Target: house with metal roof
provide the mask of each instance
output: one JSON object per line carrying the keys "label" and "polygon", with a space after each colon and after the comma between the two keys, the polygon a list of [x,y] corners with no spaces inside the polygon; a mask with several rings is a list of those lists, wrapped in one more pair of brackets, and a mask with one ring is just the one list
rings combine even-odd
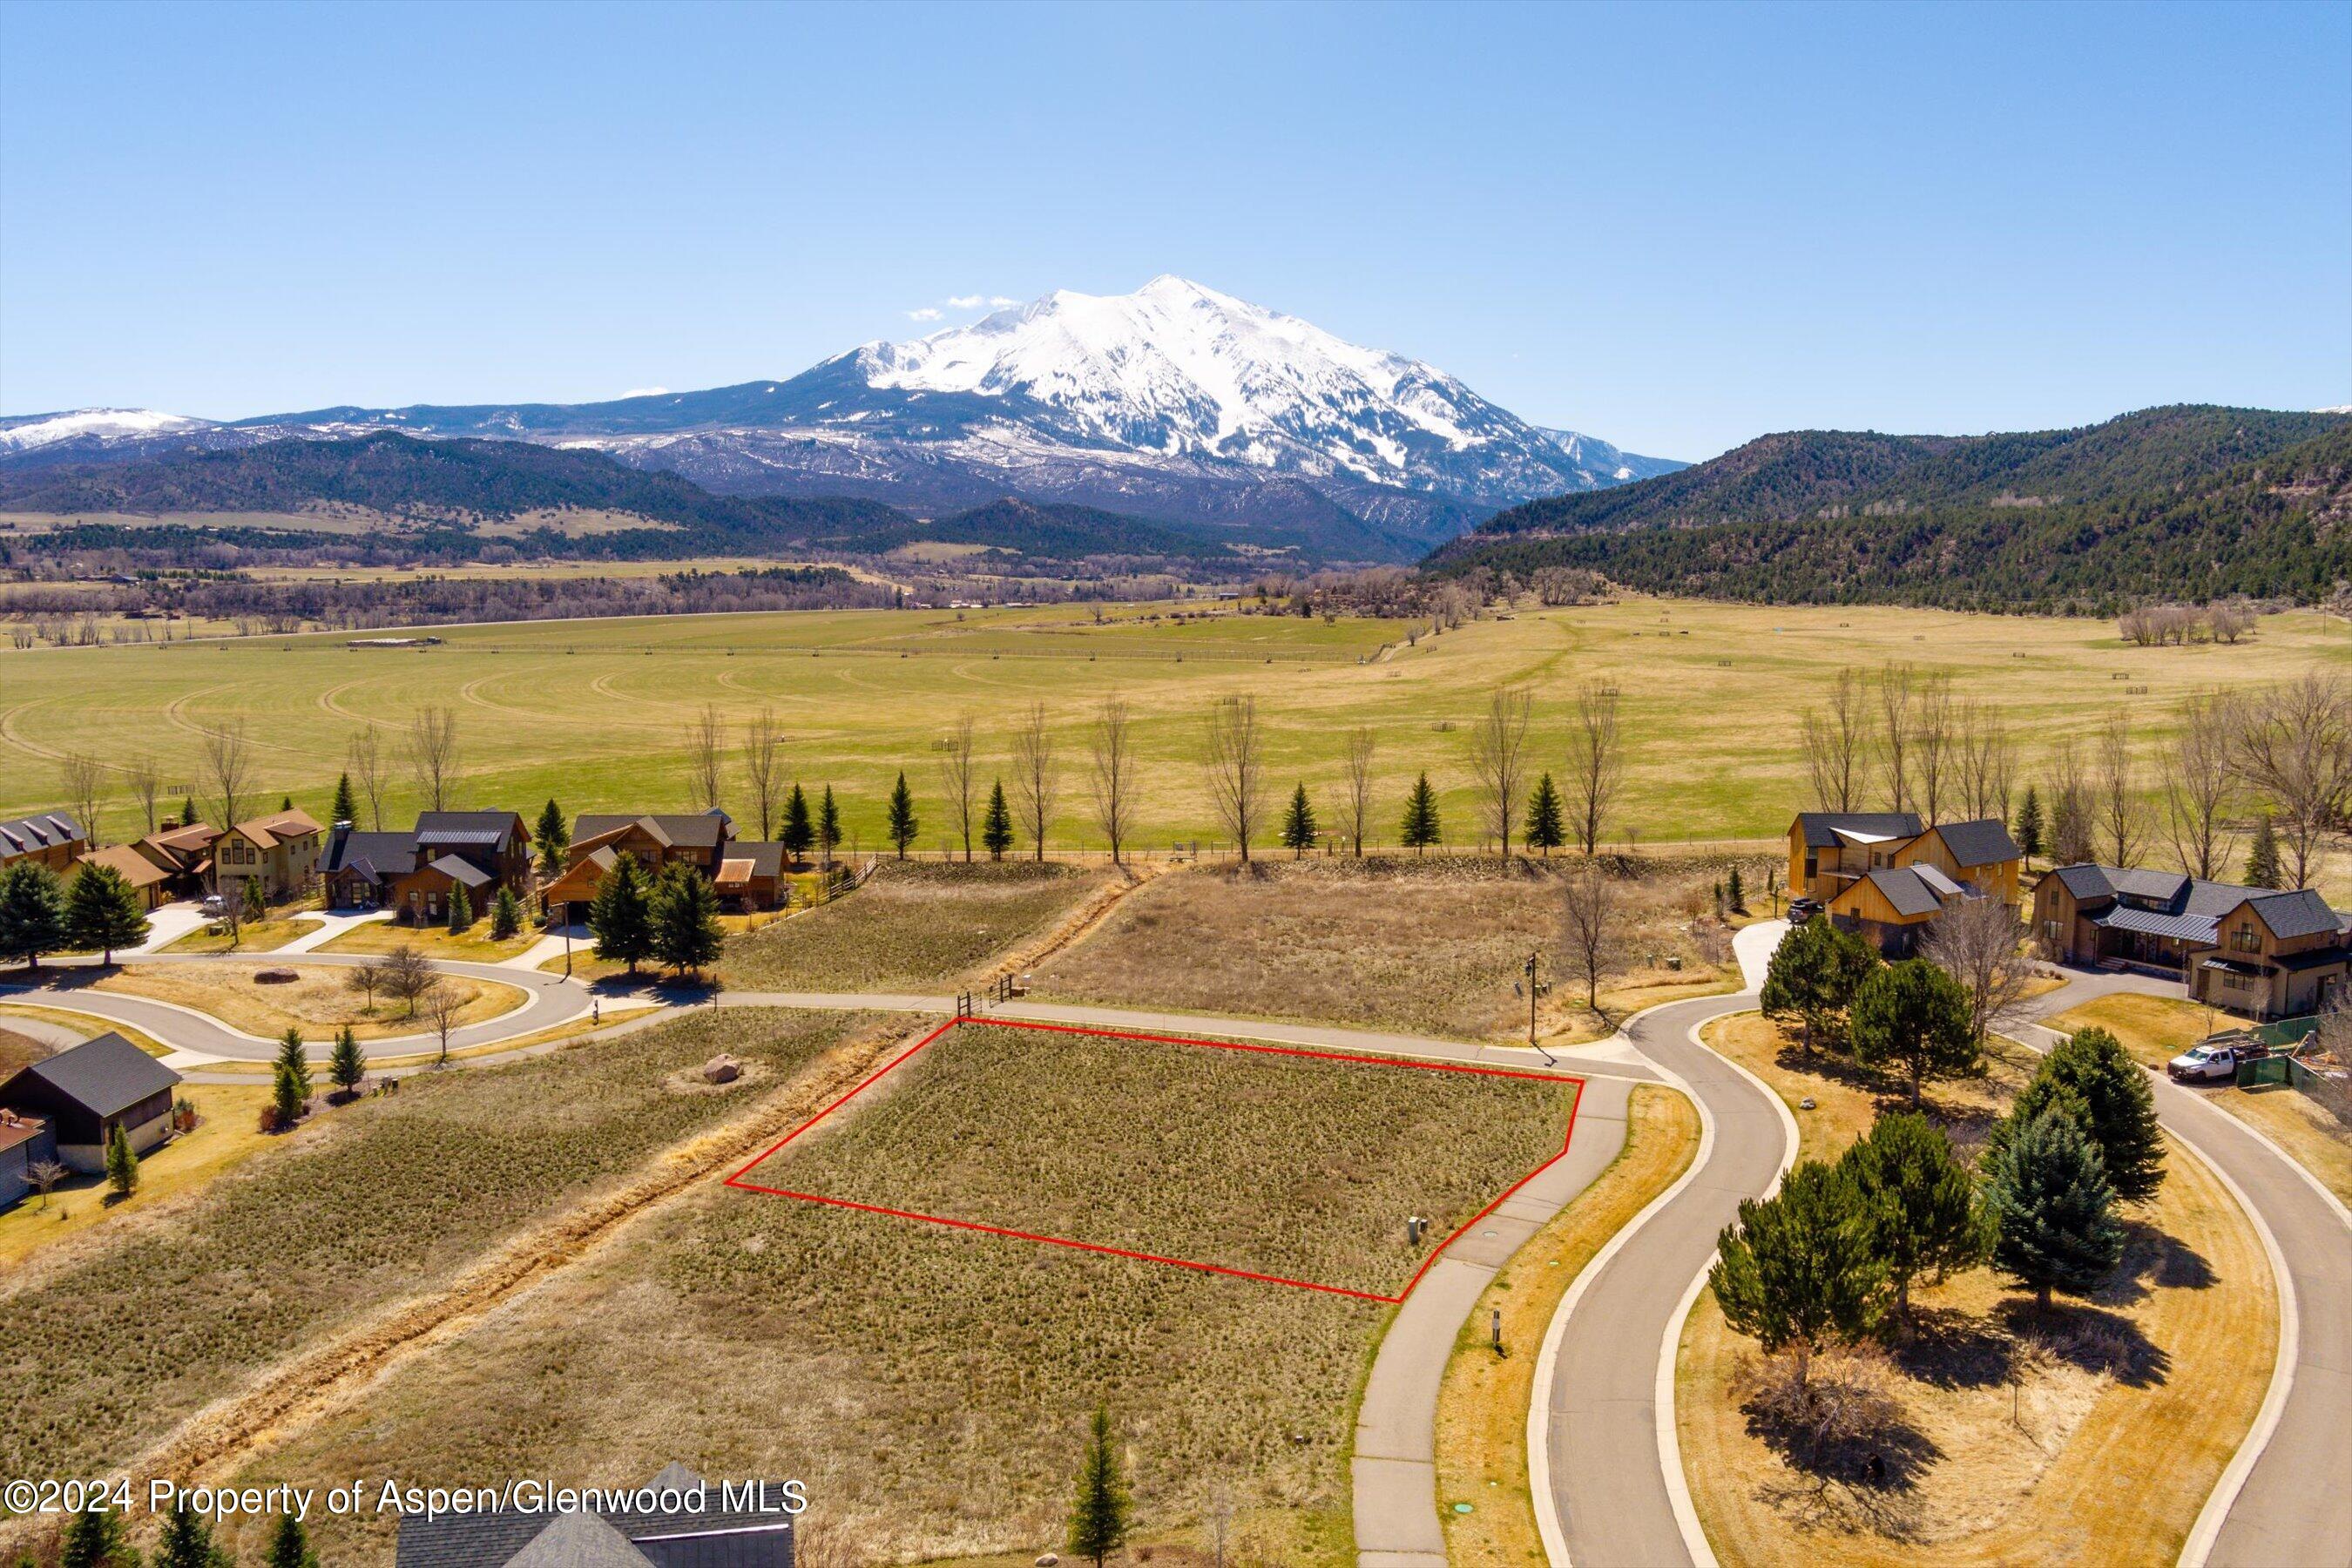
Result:
{"label": "house with metal roof", "polygon": [[731,818],[722,809],[698,814],[580,814],[563,873],[541,890],[548,908],[563,905],[584,910],[619,856],[631,856],[651,875],[677,865],[687,865],[711,881],[721,897],[745,911],[776,908],[786,891],[787,859],[780,844],[737,840]]}
{"label": "house with metal roof", "polygon": [[134,1152],[144,1154],[170,1136],[173,1097],[181,1077],[116,1033],[109,1032],[27,1066],[0,1085],[0,1108],[48,1123],[58,1161],[85,1174],[103,1172],[106,1149],[117,1126],[126,1131]]}
{"label": "house with metal roof", "polygon": [[2013,908],[2019,901],[2022,854],[2002,823],[1992,818],[1928,826],[1915,813],[1812,813],[1799,814],[1789,832],[1789,886],[1793,895],[1815,898],[1838,926],[1864,936],[1893,957],[1911,953],[1927,926],[1959,903],[1990,897]]}
{"label": "house with metal roof", "polygon": [[2230,1011],[2261,1018],[2305,1016],[2326,1005],[2352,971],[2352,927],[2315,891],[2266,889],[2192,878],[2183,873],[2083,863],[2058,868],[2042,877],[2034,892],[2032,933],[2044,956],[2063,963],[2148,970],[2183,982],[2193,997]]}
{"label": "house with metal roof", "polygon": [[794,1521],[803,1499],[797,1489],[775,1482],[709,1483],[675,1463],[636,1490],[616,1488],[562,1500],[573,1507],[407,1515],[401,1520],[395,1548],[395,1568],[791,1568],[794,1561]]}
{"label": "house with metal roof", "polygon": [[79,856],[93,847],[86,832],[68,813],[58,811],[0,822],[0,869],[17,863],[44,864],[62,877],[68,874]]}
{"label": "house with metal roof", "polygon": [[455,888],[465,887],[471,909],[480,913],[501,884],[526,899],[531,889],[530,840],[528,826],[518,814],[502,810],[425,812],[407,832],[359,831],[349,822],[337,822],[329,841],[321,873],[329,907],[347,910],[392,909],[407,923],[433,923],[444,920]]}

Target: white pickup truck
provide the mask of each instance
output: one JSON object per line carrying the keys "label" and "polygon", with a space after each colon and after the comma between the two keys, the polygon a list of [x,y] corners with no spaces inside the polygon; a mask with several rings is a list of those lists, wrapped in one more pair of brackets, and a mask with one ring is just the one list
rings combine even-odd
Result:
{"label": "white pickup truck", "polygon": [[2176,1081],[2234,1080],[2237,1067],[2245,1055],[2242,1047],[2227,1045],[2206,1044],[2194,1047],[2167,1063],[2168,1075]]}

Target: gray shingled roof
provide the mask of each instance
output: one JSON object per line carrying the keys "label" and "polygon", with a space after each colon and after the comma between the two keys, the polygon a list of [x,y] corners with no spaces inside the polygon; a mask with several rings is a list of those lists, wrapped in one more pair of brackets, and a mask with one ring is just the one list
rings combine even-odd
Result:
{"label": "gray shingled roof", "polygon": [[160,1092],[169,1091],[181,1082],[181,1076],[138,1048],[118,1033],[109,1032],[28,1066],[0,1087],[0,1100],[5,1100],[24,1080],[37,1079],[100,1119],[115,1115]]}
{"label": "gray shingled roof", "polygon": [[751,861],[751,875],[760,878],[772,878],[782,874],[784,862],[784,847],[779,842],[736,840],[726,845],[724,858],[729,861],[746,859]]}
{"label": "gray shingled roof", "polygon": [[1876,868],[1865,873],[1865,879],[1872,883],[1899,913],[1909,915],[1931,913],[1941,908],[1941,900],[1933,888],[1912,868]]}
{"label": "gray shingled roof", "polygon": [[2054,868],[2052,873],[2079,903],[2093,903],[2115,897],[2115,889],[2101,867],[2087,862]]}
{"label": "gray shingled roof", "polygon": [[1801,813],[1798,818],[1807,847],[1832,847],[1841,842],[1836,836],[1839,829],[1882,837],[1913,838],[1925,829],[1916,813],[1844,813],[1811,812]]}
{"label": "gray shingled roof", "polygon": [[487,886],[494,879],[473,864],[454,855],[444,855],[429,862],[428,868],[443,873],[453,880],[470,889]]}
{"label": "gray shingled roof", "polygon": [[324,874],[331,875],[347,868],[356,868],[364,864],[375,877],[406,872],[415,867],[416,846],[414,834],[404,832],[352,832],[331,840]]}
{"label": "gray shingled roof", "polygon": [[2335,912],[2315,890],[2305,889],[2253,895],[2249,901],[2261,919],[2275,936],[2283,940],[2338,931],[2341,925]]}
{"label": "gray shingled roof", "polygon": [[717,811],[700,814],[583,814],[575,820],[574,840],[585,840],[641,821],[646,823],[656,838],[667,845],[682,847],[713,847],[719,843],[722,833],[731,829],[731,819]]}
{"label": "gray shingled roof", "polygon": [[2105,877],[2119,895],[2168,907],[2179,907],[2191,890],[2192,879],[2181,872],[2134,868],[2102,867]]}
{"label": "gray shingled roof", "polygon": [[[705,1493],[706,1510],[699,1513],[604,1508],[592,1514],[631,1546],[635,1559],[612,1556],[612,1541],[582,1525],[567,1526],[549,1540],[567,1518],[544,1511],[509,1511],[403,1518],[395,1549],[395,1568],[497,1568],[512,1563],[536,1568],[618,1568],[649,1563],[667,1568],[787,1568],[792,1561],[792,1536],[788,1517],[779,1512],[784,1494],[779,1484],[767,1484],[768,1510],[721,1508],[721,1488],[711,1485]],[[681,1466],[672,1465],[646,1485],[655,1490],[691,1489],[698,1479]],[[602,1556],[560,1554],[564,1551],[606,1552]],[[537,1547],[541,1556],[523,1555]]]}
{"label": "gray shingled roof", "polygon": [[631,1543],[624,1533],[593,1513],[575,1511],[562,1515],[549,1524],[520,1551],[508,1560],[510,1568],[646,1568],[649,1560]]}
{"label": "gray shingled roof", "polygon": [[2005,825],[1997,819],[1980,819],[1940,825],[1937,830],[1958,864],[1964,868],[1974,868],[2018,858],[2022,855]]}

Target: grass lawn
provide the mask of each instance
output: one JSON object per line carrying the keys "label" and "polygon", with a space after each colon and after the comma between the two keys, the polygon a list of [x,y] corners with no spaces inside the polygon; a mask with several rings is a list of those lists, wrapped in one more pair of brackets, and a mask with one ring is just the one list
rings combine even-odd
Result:
{"label": "grass lawn", "polygon": [[99,1226],[148,1213],[170,1198],[195,1191],[274,1142],[257,1131],[257,1114],[270,1096],[266,1086],[184,1085],[179,1093],[197,1108],[199,1125],[141,1159],[139,1186],[130,1200],[108,1203],[103,1176],[78,1174],[58,1187],[46,1203],[36,1195],[0,1215],[0,1264],[18,1266],[37,1250]]}
{"label": "grass lawn", "polygon": [[[1538,1352],[1549,1322],[1577,1277],[1612,1236],[1685,1171],[1696,1153],[1700,1130],[1696,1110],[1681,1093],[1645,1084],[1632,1092],[1624,1150],[1600,1177],[1522,1247],[1483,1294],[1462,1330],[1442,1384],[1436,1432],[1437,1488],[1449,1561],[1458,1568],[1521,1568],[1543,1557],[1530,1495],[1526,1436]],[[1492,1313],[1501,1311],[1506,1355],[1496,1355],[1489,1338]],[[1471,1502],[1471,1513],[1454,1513],[1453,1503]]]}
{"label": "grass lawn", "polygon": [[0,1080],[4,1080],[23,1068],[54,1054],[54,1047],[26,1036],[0,1026]]}
{"label": "grass lawn", "polygon": [[538,941],[542,933],[528,922],[516,936],[500,941],[490,938],[490,923],[484,918],[463,934],[453,934],[441,925],[406,926],[385,921],[357,925],[322,945],[319,951],[341,953],[389,953],[403,946],[413,946],[427,957],[452,961],[494,963],[520,955]]}
{"label": "grass lawn", "polygon": [[47,1007],[11,1001],[0,1004],[0,1019],[11,1016],[37,1019],[69,1028],[88,1038],[110,1031],[119,1034],[150,1056],[160,1058],[170,1055],[173,1048],[138,1029],[91,1015],[59,1007]]}
{"label": "grass lawn", "polygon": [[1105,877],[1051,860],[963,864],[890,863],[854,891],[751,934],[731,938],[719,973],[723,984],[736,990],[846,991],[950,985],[1051,926],[1107,884]]}
{"label": "grass lawn", "polygon": [[177,953],[268,952],[320,928],[325,921],[313,916],[283,916],[241,924],[233,936],[226,926],[202,926],[165,944],[160,951]]}
{"label": "grass lawn", "polygon": [[[705,1466],[801,1475],[825,1521],[851,1531],[865,1561],[1025,1562],[1060,1545],[1068,1480],[1089,1409],[1107,1399],[1134,1460],[1141,1536],[1160,1562],[1203,1564],[1202,1521],[1213,1496],[1227,1491],[1254,1545],[1228,1562],[1353,1568],[1347,1465],[1354,1395],[1388,1310],[1377,1303],[708,1185],[641,1219],[626,1238],[541,1286],[250,1472],[307,1479],[394,1462],[419,1479],[527,1472],[619,1479],[682,1454]],[[749,1179],[891,1195],[913,1205],[1159,1244],[1210,1258],[1256,1258],[1385,1284],[1406,1259],[1401,1216],[1454,1210],[1557,1145],[1564,1112],[1556,1087],[1164,1045],[1083,1044],[1034,1031],[971,1028],[958,1047],[893,1087],[888,1078]],[[388,1562],[388,1535],[336,1523],[333,1561]]]}
{"label": "grass lawn", "polygon": [[[2322,1102],[2287,1084],[2251,1089],[2218,1085],[2194,1087],[2194,1093],[2268,1134],[2346,1203],[2352,1204],[2352,1130]],[[2052,1027],[2071,1031],[2095,1026],[2108,1029],[2137,1059],[2156,1068],[2219,1027],[2229,1027],[2235,1021],[2187,1000],[2117,994],[2085,1003],[2047,1021]]]}
{"label": "grass lawn", "polygon": [[[1459,1038],[1524,1037],[1527,1017],[1521,969],[1530,951],[1543,951],[1549,977],[1559,976],[1560,870],[1530,861],[1506,869],[1495,858],[1381,857],[1269,860],[1250,870],[1222,863],[1168,873],[1133,894],[1094,932],[1038,967],[1035,994],[1055,999],[1386,1027]],[[1602,987],[1602,1005],[1617,1016],[1661,1001],[1737,985],[1727,935],[1706,941],[1692,934],[1695,921],[1712,912],[1711,883],[1724,873],[1721,863],[1657,861],[1620,887],[1633,924],[1626,947],[1633,967]],[[1540,1019],[1546,1037],[1570,1041],[1606,1032],[1571,985],[1557,984]]]}
{"label": "grass lawn", "polygon": [[[2257,1409],[2268,1383],[2278,1320],[2274,1286],[2257,1237],[2219,1183],[2178,1143],[2170,1143],[2167,1182],[2154,1202],[2125,1211],[2131,1240],[2118,1273],[2088,1301],[2064,1300],[2047,1316],[1983,1268],[1914,1292],[1924,1322],[1918,1338],[1872,1360],[1863,1380],[1887,1404],[1870,1440],[1832,1446],[1808,1465],[1793,1458],[1801,1445],[1750,1400],[1742,1378],[1757,1361],[1752,1342],[1730,1331],[1705,1292],[1686,1325],[1678,1363],[1676,1410],[1685,1471],[1710,1541],[1725,1563],[2137,1563],[2170,1560]],[[1888,1097],[1846,1070],[1809,1070],[1786,1035],[1753,1014],[1714,1025],[1708,1042],[1758,1073],[1790,1103],[1811,1095],[1819,1109],[1797,1112],[1806,1157],[1833,1157]],[[2003,1054],[1985,1080],[1930,1088],[1930,1110],[1963,1131],[1974,1127],[1979,1108],[2011,1094],[2032,1058]],[[1864,1477],[1870,1453],[1885,1461],[1887,1479],[1875,1485]]]}
{"label": "grass lawn", "polygon": [[[349,967],[296,963],[288,965],[299,978],[291,984],[260,984],[253,977],[265,964],[134,964],[110,973],[95,984],[95,989],[169,1002],[198,1009],[236,1030],[272,1038],[289,1026],[299,1027],[307,1037],[318,1038],[348,1023],[362,1041],[427,1032],[431,1026],[422,1015],[407,1016],[400,1005],[381,999],[373,1014],[365,1010],[365,997],[348,988]],[[459,1026],[499,1016],[526,1004],[527,994],[515,986],[446,973],[439,978],[463,999]]]}

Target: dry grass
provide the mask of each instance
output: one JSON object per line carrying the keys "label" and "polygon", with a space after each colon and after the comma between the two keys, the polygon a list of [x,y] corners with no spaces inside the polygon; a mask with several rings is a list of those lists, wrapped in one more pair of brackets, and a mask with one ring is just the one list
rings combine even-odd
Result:
{"label": "dry grass", "polygon": [[0,1027],[0,1080],[4,1080],[23,1068],[54,1054],[54,1047],[26,1035]]}
{"label": "dry grass", "polygon": [[[2230,1085],[2188,1086],[2200,1097],[2269,1135],[2342,1200],[2352,1205],[2352,1129],[2322,1101],[2287,1084],[2242,1090]],[[2070,1031],[2094,1026],[2108,1028],[2137,1060],[2157,1068],[2218,1028],[2230,1027],[2238,1021],[2186,1000],[2121,994],[2094,999],[2047,1021],[2051,1027]]]}
{"label": "dry grass", "polygon": [[260,953],[274,951],[321,927],[325,921],[315,917],[281,917],[243,923],[234,932],[223,923],[200,927],[166,944],[159,951],[174,953],[218,954],[232,952]]}
{"label": "dry grass", "polygon": [[429,958],[493,964],[518,956],[536,942],[542,933],[528,921],[514,938],[492,941],[488,918],[483,918],[463,934],[454,935],[441,925],[405,926],[388,921],[358,924],[321,946],[318,951],[341,953],[388,953],[403,946],[413,946]]}
{"label": "dry grass", "polygon": [[985,967],[990,961],[1049,926],[1105,884],[1106,878],[1055,862],[1010,861],[948,865],[915,862],[886,865],[861,888],[833,901],[730,942],[719,972],[722,984],[734,990],[843,991],[948,985]]}
{"label": "dry grass", "polygon": [[[1025,1562],[1059,1543],[1066,1491],[1087,1409],[1107,1398],[1132,1450],[1143,1537],[1160,1562],[1201,1563],[1207,1500],[1225,1488],[1241,1515],[1230,1563],[1339,1568],[1353,1563],[1346,1468],[1353,1396],[1387,1311],[1374,1303],[730,1190],[709,1188],[641,1219],[627,1237],[469,1332],[250,1473],[307,1478],[388,1466],[425,1479],[530,1473],[632,1479],[676,1457],[712,1473],[793,1473],[805,1479],[824,1517],[850,1528],[876,1561]],[[1185,1241],[1208,1257],[1244,1247],[1391,1279],[1402,1213],[1466,1201],[1471,1172],[1519,1160],[1508,1131],[1467,1125],[1439,1141],[1380,1136],[1383,1126],[1413,1130],[1458,1092],[1450,1075],[1274,1058],[1180,1046],[1115,1047],[1074,1057],[1068,1037],[975,1028],[968,1055],[844,1115],[841,1130],[751,1179],[805,1178],[1009,1221],[1067,1218],[1089,1234]],[[1556,1145],[1561,1111],[1548,1088],[1520,1086],[1517,1108],[1472,1090],[1467,1109]],[[388,1538],[336,1523],[336,1562],[386,1562]],[[1310,1121],[1335,1127],[1337,1142],[1308,1156],[1285,1132]],[[1344,1160],[1325,1183],[1299,1180],[1300,1162]],[[1069,1087],[1086,1073],[1104,1074],[1095,1094]]]}
{"label": "dry grass", "polygon": [[[383,1307],[443,1284],[506,1237],[625,1182],[651,1154],[749,1106],[761,1084],[784,1079],[858,1023],[858,1017],[740,1013],[691,1017],[521,1065],[412,1079],[400,1091],[314,1117],[278,1147],[185,1204],[159,1204],[0,1279],[0,1315],[11,1327],[0,1348],[0,1373],[12,1386],[42,1388],[41,1400],[0,1403],[0,1472],[40,1475],[120,1469],[201,1405],[244,1387],[258,1371]],[[752,1064],[739,1084],[712,1089],[687,1071],[723,1047]]]}
{"label": "dry grass", "polygon": [[[423,1033],[430,1026],[422,1015],[408,1016],[401,1005],[381,996],[373,1014],[365,1010],[363,996],[347,988],[348,966],[289,964],[299,978],[294,983],[260,984],[253,977],[267,964],[152,964],[133,965],[110,973],[95,984],[95,989],[173,1003],[202,1011],[231,1027],[265,1037],[277,1037],[292,1026],[312,1038],[348,1024],[362,1041]],[[516,986],[446,973],[440,979],[462,999],[458,1027],[499,1016],[527,1003],[527,995]]]}
{"label": "dry grass", "polygon": [[[1556,978],[1560,863],[1520,862],[1507,868],[1493,858],[1371,858],[1260,862],[1250,871],[1225,864],[1168,875],[1131,896],[1101,929],[1038,969],[1038,992],[1056,999],[1386,1027],[1467,1039],[1525,1035],[1526,998],[1515,990],[1529,951],[1541,948]],[[1721,866],[1653,861],[1622,888],[1633,914],[1632,969],[1602,990],[1603,1006],[1616,1013],[1738,983],[1727,939],[1695,935],[1694,925],[1713,913],[1711,885]],[[1562,983],[1546,1004],[1542,1020],[1546,1037],[1573,1039],[1605,1032]]]}
{"label": "dry grass", "polygon": [[198,1190],[235,1165],[269,1145],[271,1141],[256,1131],[257,1111],[270,1096],[266,1087],[186,1085],[178,1092],[195,1106],[200,1121],[195,1128],[141,1158],[139,1188],[128,1201],[106,1203],[102,1175],[75,1176],[58,1187],[46,1205],[37,1195],[0,1216],[0,1264],[18,1265],[40,1249],[88,1230],[152,1211],[175,1195]]}
{"label": "dry grass", "polygon": [[109,1031],[118,1033],[148,1055],[161,1058],[170,1055],[173,1048],[140,1030],[90,1014],[79,1013],[65,1007],[34,1005],[12,1001],[0,1004],[0,1018],[12,1016],[40,1020],[74,1030],[79,1036],[89,1038]]}
{"label": "dry grass", "polygon": [[[1881,1407],[1869,1438],[1825,1444],[1819,1452],[1774,1414],[1769,1376],[1704,1293],[1685,1329],[1678,1371],[1677,1415],[1685,1471],[1710,1541],[1726,1563],[2132,1563],[2169,1560],[2261,1403],[2275,1344],[2276,1293],[2258,1237],[2215,1178],[2175,1144],[2158,1198],[2126,1214],[2132,1238],[2122,1268],[2093,1299],[2040,1314],[1985,1268],[1914,1292],[1925,1325],[1917,1340],[1855,1379]],[[1819,1109],[1797,1112],[1807,1157],[1833,1157],[1892,1096],[1838,1069],[1809,1070],[1779,1029],[1749,1014],[1716,1025],[1708,1042],[1754,1070],[1791,1103],[1811,1095]],[[1963,1142],[1980,1112],[2006,1100],[2032,1058],[2003,1056],[1987,1079],[1930,1090],[1930,1107]],[[1873,1453],[1885,1468],[1875,1482],[1867,1472]]]}
{"label": "dry grass", "polygon": [[[1700,1130],[1696,1110],[1678,1091],[1639,1085],[1630,1100],[1625,1149],[1599,1178],[1525,1245],[1486,1290],[1462,1330],[1442,1386],[1436,1430],[1437,1484],[1449,1561],[1459,1568],[1517,1568],[1543,1558],[1529,1491],[1526,1434],[1538,1348],[1559,1303],[1578,1276],[1610,1238],[1684,1172],[1696,1154]],[[1507,1355],[1496,1356],[1486,1334],[1496,1310],[1501,1311]],[[1457,1500],[1474,1504],[1468,1515],[1450,1511]]]}

